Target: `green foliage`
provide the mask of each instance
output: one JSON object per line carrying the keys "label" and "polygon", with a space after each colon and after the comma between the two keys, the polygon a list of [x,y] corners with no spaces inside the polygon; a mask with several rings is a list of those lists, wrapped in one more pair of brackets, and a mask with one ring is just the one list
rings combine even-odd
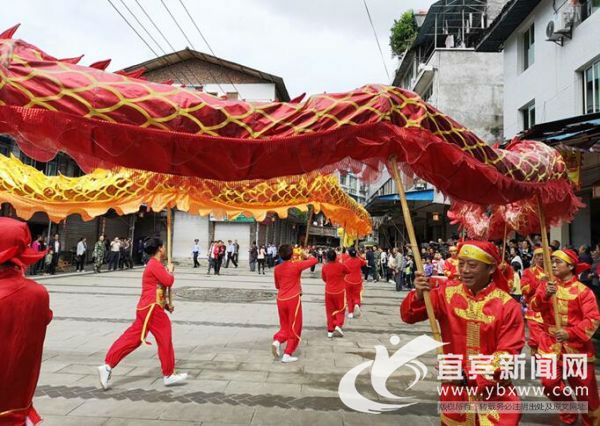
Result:
{"label": "green foliage", "polygon": [[406,49],[410,47],[416,36],[418,28],[416,23],[414,11],[412,10],[408,10],[403,13],[399,20],[394,20],[394,24],[391,29],[390,44],[393,56],[402,57]]}

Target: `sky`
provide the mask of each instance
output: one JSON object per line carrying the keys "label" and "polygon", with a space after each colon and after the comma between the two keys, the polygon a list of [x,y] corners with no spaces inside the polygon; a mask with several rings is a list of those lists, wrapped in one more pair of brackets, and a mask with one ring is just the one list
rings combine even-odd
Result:
{"label": "sky", "polygon": [[[217,56],[282,77],[292,98],[302,93],[343,92],[370,83],[390,83],[397,63],[392,57],[389,42],[390,28],[406,9],[426,9],[434,0],[366,0],[389,73],[388,79],[362,0],[182,0]],[[0,15],[0,31],[19,23],[23,24],[15,36],[37,46],[49,54],[61,58],[86,54],[80,63],[85,65],[108,58],[113,60],[108,70],[114,71],[156,57],[127,25],[107,0],[21,0],[4,9]],[[175,49],[193,47],[200,51],[211,53],[178,0],[164,0],[190,40],[192,45],[185,39],[159,0],[137,0],[155,22]],[[145,16],[135,0],[111,0],[156,50],[160,51],[127,11],[125,4],[151,33],[167,53],[172,51]]]}

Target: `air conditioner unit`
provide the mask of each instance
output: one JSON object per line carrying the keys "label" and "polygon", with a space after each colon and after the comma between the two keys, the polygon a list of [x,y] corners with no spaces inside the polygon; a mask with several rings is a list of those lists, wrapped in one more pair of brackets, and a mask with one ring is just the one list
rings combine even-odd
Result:
{"label": "air conditioner unit", "polygon": [[547,22],[546,31],[547,41],[551,41],[562,46],[565,38],[571,39],[575,15],[573,7],[565,7],[556,14],[555,15],[554,20]]}

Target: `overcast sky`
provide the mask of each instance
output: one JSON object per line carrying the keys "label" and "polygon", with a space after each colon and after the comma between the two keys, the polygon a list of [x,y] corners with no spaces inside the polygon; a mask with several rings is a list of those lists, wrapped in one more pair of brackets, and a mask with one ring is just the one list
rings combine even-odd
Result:
{"label": "overcast sky", "polygon": [[[183,0],[217,56],[251,67],[283,77],[291,97],[306,93],[346,91],[368,83],[389,83],[362,0]],[[86,54],[81,64],[88,64],[111,57],[112,61],[109,70],[116,70],[153,58],[153,54],[127,25],[106,0],[22,0],[13,2],[0,13],[1,31],[17,23],[22,24],[15,37],[23,39],[56,57],[72,57]],[[407,9],[426,9],[434,0],[367,0],[391,79],[397,62],[392,59],[389,45],[389,35],[392,24]],[[159,0],[138,0],[177,50],[189,45],[177,28]],[[210,53],[178,0],[165,0],[197,50]],[[139,28],[120,1],[125,2],[167,52],[171,51],[143,14],[135,0],[112,0],[115,4],[135,26]],[[137,29],[157,49],[143,30]]]}

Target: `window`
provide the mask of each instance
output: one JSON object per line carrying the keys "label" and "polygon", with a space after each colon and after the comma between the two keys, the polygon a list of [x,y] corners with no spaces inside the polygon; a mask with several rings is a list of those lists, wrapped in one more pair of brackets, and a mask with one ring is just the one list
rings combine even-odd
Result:
{"label": "window", "polygon": [[234,101],[239,99],[239,96],[238,92],[227,92],[226,95],[227,100],[231,100]]}
{"label": "window", "polygon": [[584,95],[584,114],[588,114],[598,112],[600,112],[600,60],[583,71]]}
{"label": "window", "polygon": [[523,130],[527,130],[536,124],[535,115],[535,101],[532,101],[527,105],[520,110],[521,112],[523,123]]}
{"label": "window", "polygon": [[357,186],[357,178],[354,176],[349,176],[349,187],[353,190],[355,191]]}
{"label": "window", "polygon": [[340,181],[341,185],[345,186],[347,183],[347,176],[345,175],[341,175],[340,177]]}
{"label": "window", "polygon": [[527,69],[533,64],[535,59],[534,50],[534,44],[535,40],[534,33],[534,26],[533,22],[528,29],[523,35],[523,70]]}

